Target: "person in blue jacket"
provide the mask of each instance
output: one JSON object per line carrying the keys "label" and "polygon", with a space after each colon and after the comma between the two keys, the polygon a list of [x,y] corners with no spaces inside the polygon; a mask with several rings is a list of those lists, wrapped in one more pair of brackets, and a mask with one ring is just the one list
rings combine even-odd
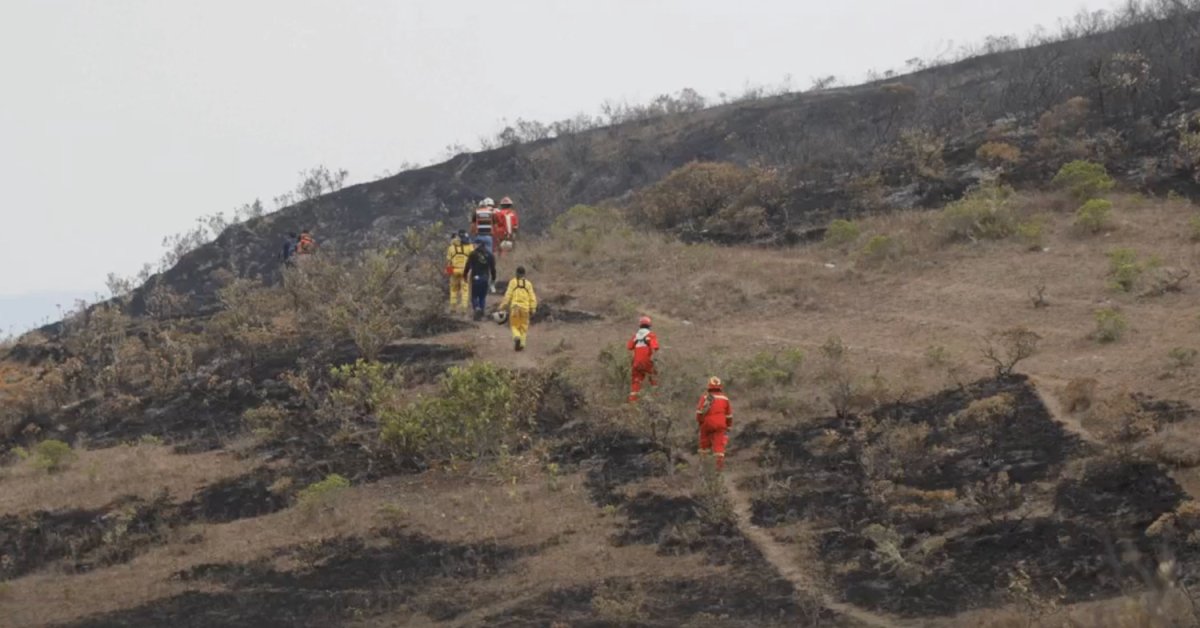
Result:
{"label": "person in blue jacket", "polygon": [[486,297],[496,279],[496,272],[495,259],[489,248],[487,240],[478,236],[475,240],[476,246],[469,256],[464,272],[464,276],[470,279],[470,296],[475,320],[480,320],[484,317],[486,306]]}

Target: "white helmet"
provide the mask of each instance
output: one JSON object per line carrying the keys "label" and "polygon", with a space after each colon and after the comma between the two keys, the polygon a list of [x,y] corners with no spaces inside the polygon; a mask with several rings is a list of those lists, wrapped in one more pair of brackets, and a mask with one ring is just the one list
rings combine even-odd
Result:
{"label": "white helmet", "polygon": [[494,206],[494,202],[492,198],[487,197],[480,201],[479,207],[490,207]]}
{"label": "white helmet", "polygon": [[498,324],[504,324],[508,319],[508,312],[505,310],[498,310],[492,314],[492,319]]}

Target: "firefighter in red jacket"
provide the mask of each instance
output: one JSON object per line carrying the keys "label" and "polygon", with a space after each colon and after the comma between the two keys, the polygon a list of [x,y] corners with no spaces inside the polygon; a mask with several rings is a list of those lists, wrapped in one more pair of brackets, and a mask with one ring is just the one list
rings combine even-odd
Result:
{"label": "firefighter in red jacket", "polygon": [[699,427],[699,453],[703,456],[711,453],[716,455],[716,470],[723,470],[726,446],[728,441],[727,431],[732,425],[732,409],[729,399],[723,392],[721,379],[714,376],[709,379],[706,393],[701,397],[697,407],[696,416]]}
{"label": "firefighter in red jacket", "polygon": [[510,197],[501,198],[499,209],[495,210],[493,230],[497,244],[494,253],[498,257],[510,251],[514,247],[516,234],[519,224],[517,215]]}
{"label": "firefighter in red jacket", "polygon": [[639,322],[639,328],[635,334],[627,343],[627,349],[633,353],[633,357],[631,373],[631,390],[627,401],[632,403],[638,401],[643,381],[648,379],[651,386],[657,386],[654,356],[659,349],[659,344],[656,336],[651,329],[651,319],[647,316],[642,316]]}

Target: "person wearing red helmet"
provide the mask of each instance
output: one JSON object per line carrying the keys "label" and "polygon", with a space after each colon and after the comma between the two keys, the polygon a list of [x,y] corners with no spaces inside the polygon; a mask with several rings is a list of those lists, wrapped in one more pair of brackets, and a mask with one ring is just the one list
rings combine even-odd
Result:
{"label": "person wearing red helmet", "polygon": [[510,197],[503,197],[500,202],[499,208],[495,210],[495,217],[493,229],[497,245],[494,253],[498,257],[512,249],[515,243],[515,239],[519,224],[518,217]]}
{"label": "person wearing red helmet", "polygon": [[727,430],[732,427],[733,415],[730,401],[724,393],[721,380],[715,376],[709,378],[706,393],[700,398],[695,415],[699,426],[699,453],[703,456],[714,453],[716,457],[716,467],[718,471],[724,469],[725,452],[728,440]]}
{"label": "person wearing red helmet", "polygon": [[651,318],[643,315],[639,321],[639,328],[635,334],[627,343],[627,349],[633,353],[633,359],[631,371],[631,390],[627,401],[632,403],[637,402],[641,391],[643,381],[649,378],[650,386],[657,386],[654,356],[659,349],[659,344],[656,336],[651,329]]}

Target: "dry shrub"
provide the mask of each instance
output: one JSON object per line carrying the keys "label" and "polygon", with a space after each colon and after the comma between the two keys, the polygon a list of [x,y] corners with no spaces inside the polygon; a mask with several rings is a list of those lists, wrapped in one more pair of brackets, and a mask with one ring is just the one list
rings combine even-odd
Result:
{"label": "dry shrub", "polygon": [[1148,280],[1149,284],[1140,295],[1144,297],[1154,297],[1163,296],[1169,293],[1178,293],[1183,291],[1183,284],[1190,276],[1190,270],[1169,267],[1157,267],[1152,269]]}
{"label": "dry shrub", "polygon": [[897,481],[903,479],[907,473],[923,467],[928,463],[928,449],[926,443],[931,432],[930,425],[923,423],[911,423],[888,420],[876,422],[865,420],[856,438],[865,443],[857,452],[858,461],[866,477],[875,480]]}
{"label": "dry shrub", "polygon": [[911,172],[917,176],[928,179],[941,179],[945,174],[945,165],[943,157],[946,140],[945,136],[928,129],[908,129],[901,132],[893,151],[895,158]]}
{"label": "dry shrub", "polygon": [[666,175],[664,179],[641,192],[633,208],[635,216],[655,227],[667,229],[688,225],[697,230],[702,222],[735,203],[757,175],[755,171],[731,163],[705,162],[692,162]]}
{"label": "dry shrub", "polygon": [[1096,423],[1099,431],[1106,440],[1124,445],[1133,443],[1153,434],[1157,431],[1157,424],[1153,416],[1144,410],[1132,395],[1122,391],[1094,405],[1089,413],[1089,420]]}
{"label": "dry shrub", "polygon": [[646,595],[642,588],[633,582],[606,581],[603,585],[595,590],[592,595],[591,604],[592,610],[602,619],[622,625],[630,625],[643,622],[645,618]]}
{"label": "dry shrub", "polygon": [[1081,156],[1087,152],[1085,144],[1080,137],[1089,116],[1090,103],[1086,98],[1074,97],[1042,114],[1038,122],[1038,152],[1044,155],[1059,154],[1068,154],[1074,156]]}
{"label": "dry shrub", "polygon": [[785,198],[783,184],[775,171],[754,167],[747,168],[728,163],[709,163],[693,162],[674,171],[661,181],[640,192],[629,211],[637,221],[662,229],[679,229],[702,232],[725,239],[740,239],[765,235],[771,231],[770,225],[782,207]]}
{"label": "dry shrub", "polygon": [[1088,411],[1092,406],[1096,396],[1098,381],[1093,378],[1077,378],[1070,380],[1062,392],[1061,399],[1065,410],[1069,413]]}
{"label": "dry shrub", "polygon": [[1015,397],[1008,393],[1003,393],[986,398],[974,400],[963,411],[953,416],[953,426],[983,433],[990,431],[1000,423],[1012,417],[1016,409]]}
{"label": "dry shrub", "polygon": [[990,141],[983,144],[976,150],[976,158],[985,163],[994,167],[1004,167],[1013,165],[1019,162],[1021,157],[1021,150],[1017,147],[1004,142]]}
{"label": "dry shrub", "polygon": [[1010,376],[1018,363],[1036,354],[1041,339],[1040,335],[1023,327],[1015,327],[990,334],[984,341],[984,345],[981,351],[984,358],[994,366],[997,377]]}
{"label": "dry shrub", "polygon": [[369,251],[355,257],[340,258],[330,255],[314,255],[303,264],[288,268],[284,274],[284,288],[298,312],[300,329],[311,339],[329,347],[343,339],[351,339],[365,359],[373,361],[388,344],[407,335],[423,332],[437,321],[444,306],[441,273],[444,249],[441,224],[433,224],[419,231],[410,227],[395,248]]}
{"label": "dry shrub", "polygon": [[1147,439],[1142,446],[1141,451],[1156,461],[1178,468],[1192,468],[1200,465],[1200,433],[1196,426],[1188,424],[1178,424],[1167,426]]}

